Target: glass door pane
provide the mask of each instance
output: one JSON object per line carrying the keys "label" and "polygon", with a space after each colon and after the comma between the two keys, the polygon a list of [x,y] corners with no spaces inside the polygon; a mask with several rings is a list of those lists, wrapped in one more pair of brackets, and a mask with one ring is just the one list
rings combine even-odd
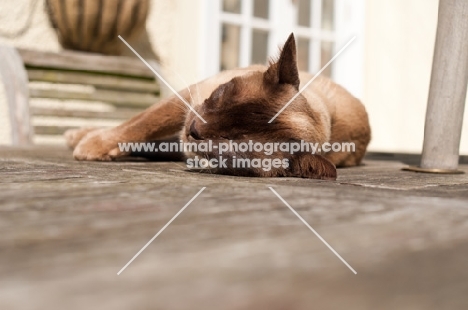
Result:
{"label": "glass door pane", "polygon": [[[333,49],[334,45],[333,42],[323,42],[325,41],[321,42],[321,68],[327,64],[331,59],[333,56]],[[324,75],[328,77],[332,77],[332,71],[333,63],[332,63],[321,73]]]}
{"label": "glass door pane", "polygon": [[311,13],[310,15],[311,9],[311,1],[313,0],[298,0],[297,3],[297,14],[298,12],[297,21],[299,26],[310,27],[311,27]]}
{"label": "glass door pane", "polygon": [[251,63],[254,64],[266,64],[268,55],[268,40],[269,36],[267,31],[260,30],[256,29],[253,29],[252,36],[252,48]]}
{"label": "glass door pane", "polygon": [[253,13],[254,17],[262,18],[264,19],[268,19],[269,17],[269,0],[254,0],[254,8]]}
{"label": "glass door pane", "polygon": [[334,30],[334,0],[323,0],[322,5],[322,29],[331,31]]}
{"label": "glass door pane", "polygon": [[239,65],[240,38],[240,27],[235,25],[223,24],[222,27],[222,33],[220,65],[220,70],[232,69],[238,67]]}
{"label": "glass door pane", "polygon": [[310,45],[310,39],[298,38],[297,41],[298,62],[298,67],[300,71],[309,71],[309,65]]}
{"label": "glass door pane", "polygon": [[241,11],[241,0],[223,0],[222,8],[224,12],[239,14]]}

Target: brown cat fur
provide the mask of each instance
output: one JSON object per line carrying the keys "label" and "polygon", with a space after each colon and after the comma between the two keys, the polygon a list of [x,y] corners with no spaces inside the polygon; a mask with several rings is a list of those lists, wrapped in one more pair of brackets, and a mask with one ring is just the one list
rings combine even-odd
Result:
{"label": "brown cat fur", "polygon": [[[293,154],[285,153],[275,153],[273,158],[286,158],[289,162],[289,167],[272,168],[269,172],[259,168],[235,168],[211,169],[216,173],[246,176],[275,177],[281,176],[323,179],[336,179],[336,167],[359,166],[370,140],[370,127],[366,111],[362,103],[343,88],[325,77],[319,77],[294,100],[271,124],[267,122],[300,90],[301,83],[308,82],[313,76],[297,69],[295,40],[292,33],[284,46],[277,61],[265,66],[256,65],[244,68],[225,71],[189,87],[179,93],[208,123],[204,123],[174,95],[157,104],[115,128],[94,130],[89,128],[68,131],[65,135],[69,146],[74,148],[73,157],[78,160],[94,160],[109,161],[130,154],[121,152],[117,144],[121,142],[144,142],[161,140],[178,134],[182,141],[199,143],[209,139],[218,142],[232,140],[238,143],[250,140],[263,143],[272,142],[310,141],[322,144],[326,142],[354,142],[355,152],[330,152],[322,155],[303,152]],[[262,153],[229,152],[223,155],[229,158],[264,158],[269,157]],[[198,155],[207,158],[218,157],[218,151],[193,153],[186,156]]]}

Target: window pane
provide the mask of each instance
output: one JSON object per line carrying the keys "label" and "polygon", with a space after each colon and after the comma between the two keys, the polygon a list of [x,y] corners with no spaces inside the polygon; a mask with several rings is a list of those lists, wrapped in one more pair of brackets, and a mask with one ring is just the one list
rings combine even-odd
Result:
{"label": "window pane", "polygon": [[[331,42],[321,42],[321,68],[326,65],[326,63],[330,61],[330,60],[333,56],[333,45],[335,45]],[[332,73],[332,69],[333,63],[331,63],[323,72],[322,74],[326,76],[331,77]]]}
{"label": "window pane", "polygon": [[223,6],[222,4],[223,10],[223,11],[231,13],[235,13],[239,14],[241,11],[241,0],[223,0]]}
{"label": "window pane", "polygon": [[252,63],[255,64],[264,64],[267,62],[268,52],[267,50],[268,46],[268,32],[260,30],[254,29],[252,35]]}
{"label": "window pane", "polygon": [[298,20],[298,25],[301,26],[310,27],[311,25],[311,18],[310,14],[311,10],[311,0],[298,0],[297,4]]}
{"label": "window pane", "polygon": [[310,40],[306,39],[299,38],[297,41],[298,51],[298,66],[299,70],[304,71],[309,71],[309,44]]}
{"label": "window pane", "polygon": [[254,9],[253,14],[256,18],[257,17],[265,19],[268,19],[269,15],[269,0],[254,0]]}
{"label": "window pane", "polygon": [[334,0],[323,0],[322,5],[322,29],[329,30],[333,30],[334,28]]}
{"label": "window pane", "polygon": [[241,27],[227,24],[222,24],[222,38],[221,49],[220,66],[220,70],[232,69],[239,66],[239,57],[240,35],[240,28]]}

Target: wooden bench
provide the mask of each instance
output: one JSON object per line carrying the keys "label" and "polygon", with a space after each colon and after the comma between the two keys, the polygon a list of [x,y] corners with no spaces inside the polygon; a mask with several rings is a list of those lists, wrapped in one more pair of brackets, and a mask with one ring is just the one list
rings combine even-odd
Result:
{"label": "wooden bench", "polygon": [[[154,75],[140,60],[128,57],[108,56],[78,52],[66,51],[56,53],[19,49],[0,45],[0,73],[3,79],[10,113],[10,121],[12,129],[12,140],[14,145],[63,143],[63,132],[68,129],[85,126],[114,126],[129,118],[158,101],[160,89]],[[152,66],[158,69],[158,63],[149,61]]]}

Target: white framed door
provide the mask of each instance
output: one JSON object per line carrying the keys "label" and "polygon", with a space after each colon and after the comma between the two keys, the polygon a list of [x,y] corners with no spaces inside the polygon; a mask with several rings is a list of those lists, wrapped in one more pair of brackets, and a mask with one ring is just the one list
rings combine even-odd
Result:
{"label": "white framed door", "polygon": [[346,87],[357,97],[361,97],[362,93],[364,64],[363,56],[364,28],[364,0],[204,0],[201,9],[202,19],[199,69],[202,78],[208,77],[222,70],[246,66],[256,63],[266,64],[269,57],[278,55],[278,47],[282,45],[291,32],[294,32],[297,42],[299,69],[313,73],[319,71],[354,34],[358,39],[332,64],[323,73]]}

